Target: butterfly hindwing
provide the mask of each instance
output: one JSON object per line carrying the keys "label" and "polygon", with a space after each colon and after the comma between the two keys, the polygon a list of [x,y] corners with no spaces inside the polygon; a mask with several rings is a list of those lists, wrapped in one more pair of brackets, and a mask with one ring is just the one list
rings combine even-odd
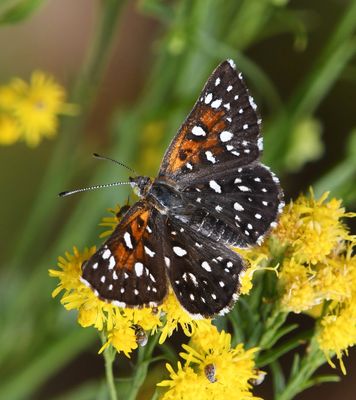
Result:
{"label": "butterfly hindwing", "polygon": [[189,180],[196,175],[204,173],[209,170],[220,171],[227,168],[246,165],[257,159],[262,149],[262,138],[260,138],[260,120],[256,112],[256,106],[246,87],[241,74],[236,69],[232,61],[228,60],[219,65],[208,80],[192,111],[173,140],[164,157],[160,171],[159,176],[168,176],[178,182]]}
{"label": "butterfly hindwing", "polygon": [[84,263],[82,269],[82,281],[93,289],[100,298],[123,307],[131,307],[154,306],[160,304],[167,294],[167,282],[160,236],[162,229],[162,216],[146,202],[140,200],[127,212],[110,237],[89,260]]}
{"label": "butterfly hindwing", "polygon": [[243,167],[224,173],[218,174],[213,177],[203,177],[192,182],[184,191],[185,199],[197,207],[189,222],[190,226],[204,236],[208,236],[226,244],[242,248],[261,243],[264,236],[273,226],[284,205],[278,179],[268,168],[260,164]]}
{"label": "butterfly hindwing", "polygon": [[189,313],[198,317],[210,317],[227,312],[238,298],[239,285],[239,277],[245,267],[243,261],[237,254],[218,242],[204,237],[198,234],[187,225],[173,219],[169,219],[166,226],[164,249],[169,279],[175,294],[181,304]]}

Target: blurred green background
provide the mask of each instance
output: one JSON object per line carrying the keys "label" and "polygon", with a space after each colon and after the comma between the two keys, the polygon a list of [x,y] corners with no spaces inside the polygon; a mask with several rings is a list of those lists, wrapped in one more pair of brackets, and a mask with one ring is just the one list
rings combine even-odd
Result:
{"label": "blurred green background", "polygon": [[[57,193],[68,188],[127,179],[127,171],[109,163],[97,162],[90,157],[93,152],[103,153],[126,163],[145,175],[154,175],[165,149],[195,101],[203,84],[216,65],[225,58],[233,58],[244,75],[262,115],[265,141],[264,159],[280,177],[288,200],[313,185],[317,195],[329,189],[334,197],[342,197],[348,209],[354,208],[356,200],[355,172],[356,168],[356,1],[336,0],[194,0],[147,0],[135,1],[103,0],[40,0],[24,1],[2,0],[0,4],[0,85],[15,76],[27,79],[33,70],[40,69],[51,73],[68,89],[70,101],[82,105],[79,117],[62,119],[58,136],[52,140],[45,140],[33,150],[20,143],[7,147],[0,147],[0,176],[1,198],[0,249],[1,274],[0,289],[0,399],[84,399],[105,398],[102,382],[104,375],[103,360],[96,353],[99,346],[94,330],[78,327],[75,314],[66,312],[57,300],[50,299],[56,282],[48,276],[47,269],[55,266],[57,257],[76,244],[79,248],[100,243],[98,223],[109,207],[126,202],[129,192],[125,187],[59,199]],[[328,384],[305,391],[297,399],[354,399],[356,359],[354,351],[345,362],[349,373],[340,384]],[[257,392],[266,399],[272,398],[268,380]],[[117,363],[118,375],[131,366],[121,356]],[[164,375],[159,365],[151,377],[153,383]],[[16,14],[7,13],[14,6],[19,6]],[[141,398],[150,398],[143,390]],[[331,372],[327,365],[323,372]]]}

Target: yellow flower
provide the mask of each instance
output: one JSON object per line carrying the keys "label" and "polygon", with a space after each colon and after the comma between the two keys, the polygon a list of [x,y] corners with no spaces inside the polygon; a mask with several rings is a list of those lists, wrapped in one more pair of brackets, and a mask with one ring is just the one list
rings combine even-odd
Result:
{"label": "yellow flower", "polygon": [[[334,366],[330,359],[333,353],[335,353],[339,361],[342,372],[346,373],[342,359],[343,353],[347,354],[349,347],[356,345],[356,256],[352,255],[354,242],[347,246],[346,254],[339,257],[338,263],[335,264],[338,273],[342,274],[341,284],[337,282],[335,291],[328,279],[327,281],[328,285],[326,286],[328,290],[335,299],[330,304],[328,308],[327,313],[320,321],[318,333],[318,342],[320,347],[324,352],[330,364]],[[338,281],[337,275],[334,281]],[[342,289],[345,293],[339,293]]]}
{"label": "yellow flower", "polygon": [[173,332],[180,326],[187,337],[191,336],[195,331],[197,327],[202,321],[198,320],[194,320],[182,307],[176,298],[176,296],[171,292],[167,297],[161,307],[160,307],[165,315],[165,321],[164,325],[161,329],[161,335],[159,341],[160,344],[164,343],[165,340],[172,335]]}
{"label": "yellow flower", "polygon": [[188,367],[183,368],[181,363],[178,361],[178,369],[176,373],[170,364],[166,364],[166,367],[170,374],[170,380],[164,380],[156,385],[169,388],[164,394],[160,400],[205,400],[207,399],[206,394],[202,391],[202,387],[204,384],[204,378],[196,374],[192,368]]}
{"label": "yellow flower", "polygon": [[283,294],[281,298],[281,303],[283,308],[288,311],[292,311],[298,313],[305,311],[320,303],[320,299],[316,299],[315,284],[315,276],[312,271],[303,265],[298,263],[293,259],[287,259],[283,261],[281,270],[279,274],[279,280]]}
{"label": "yellow flower", "polygon": [[0,145],[10,145],[14,143],[19,139],[20,135],[16,121],[15,119],[10,116],[5,114],[4,115],[0,114]]}
{"label": "yellow flower", "polygon": [[298,262],[315,264],[325,261],[326,257],[344,240],[351,239],[347,229],[341,221],[341,218],[353,216],[351,214],[347,214],[341,206],[341,200],[332,199],[326,203],[329,193],[324,193],[319,200],[315,200],[313,192],[311,189],[310,198],[301,195],[295,203],[291,203],[284,211],[280,219],[278,226],[273,233],[280,241],[282,245],[288,245],[293,256]]}
{"label": "yellow flower", "polygon": [[263,270],[276,270],[267,266],[269,257],[268,256],[268,248],[265,244],[262,246],[249,249],[242,249],[236,248],[234,249],[237,253],[241,255],[244,260],[247,261],[247,266],[246,270],[241,273],[239,277],[240,285],[240,292],[243,296],[249,294],[253,286],[252,282],[253,276],[256,271]]}
{"label": "yellow flower", "polygon": [[26,141],[29,146],[36,146],[42,137],[54,137],[58,126],[58,115],[63,113],[72,115],[77,113],[77,109],[74,105],[66,104],[65,99],[66,94],[64,88],[57,83],[54,78],[39,71],[35,71],[31,77],[30,84],[18,78],[14,78],[6,88],[3,88],[0,94],[0,106],[13,116],[16,119],[18,128],[22,138]]}
{"label": "yellow flower", "polygon": [[188,399],[220,400],[226,397],[238,400],[247,399],[257,399],[251,392],[252,386],[250,382],[260,376],[256,370],[253,358],[255,353],[258,349],[256,348],[245,351],[242,344],[238,344],[235,348],[231,348],[231,335],[223,331],[219,332],[215,326],[210,323],[206,323],[197,329],[192,338],[189,346],[183,345],[185,352],[179,354],[186,361],[184,367],[178,362],[178,372],[176,374],[172,367],[167,364],[167,368],[170,372],[171,380],[167,380],[160,383],[159,386],[168,386],[170,389],[164,394],[163,399],[171,399],[175,398]]}
{"label": "yellow flower", "polygon": [[129,358],[131,352],[138,347],[135,331],[130,320],[124,317],[117,313],[117,317],[113,328],[108,332],[107,337],[107,341],[102,347],[99,352],[100,353],[106,349],[110,344],[119,352],[123,352]]}
{"label": "yellow flower", "polygon": [[344,307],[342,307],[333,314],[325,316],[321,321],[317,339],[320,347],[324,352],[330,365],[335,366],[330,359],[330,356],[335,353],[339,361],[342,372],[346,375],[346,370],[342,360],[343,353],[348,354],[348,347],[353,347],[356,343],[356,297],[353,302],[348,304]]}
{"label": "yellow flower", "polygon": [[128,211],[129,207],[130,207],[128,203],[122,207],[118,205],[118,204],[113,207],[115,208],[109,208],[108,210],[111,215],[108,217],[103,217],[99,225],[100,226],[107,227],[108,229],[100,234],[99,237],[102,238],[109,236],[113,231],[122,218],[126,211]]}

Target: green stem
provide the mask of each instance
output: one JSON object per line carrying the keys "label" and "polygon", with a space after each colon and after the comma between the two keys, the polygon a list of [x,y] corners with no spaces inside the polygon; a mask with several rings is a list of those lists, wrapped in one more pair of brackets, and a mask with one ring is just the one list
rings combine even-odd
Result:
{"label": "green stem", "polygon": [[[111,345],[110,344],[105,350],[103,354],[105,362],[105,369],[107,385],[111,400],[118,400],[116,388],[114,380],[113,369],[113,363],[115,359],[115,351]],[[106,341],[106,337],[105,334],[101,331],[101,338],[103,345]]]}
{"label": "green stem", "polygon": [[310,343],[309,349],[304,357],[298,370],[294,375],[290,377],[287,383],[281,392],[276,395],[275,400],[292,400],[296,395],[304,390],[308,387],[310,379],[313,374],[325,361],[325,357],[319,348],[317,342],[315,338],[313,338]]}
{"label": "green stem", "polygon": [[135,400],[141,387],[145,380],[147,375],[149,365],[152,360],[152,354],[157,343],[159,337],[158,333],[149,339],[148,344],[144,347],[140,347],[138,351],[138,357],[137,364],[132,384],[131,389],[128,395],[127,400]]}

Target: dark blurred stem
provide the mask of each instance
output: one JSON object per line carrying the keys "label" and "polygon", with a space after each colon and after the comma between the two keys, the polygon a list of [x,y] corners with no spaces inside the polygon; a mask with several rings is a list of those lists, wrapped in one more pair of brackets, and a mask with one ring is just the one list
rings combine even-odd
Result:
{"label": "dark blurred stem", "polygon": [[[118,20],[125,0],[102,0],[96,28],[87,56],[73,89],[71,101],[80,105],[82,114],[77,118],[67,119],[63,121],[60,134],[49,164],[46,169],[37,197],[28,213],[28,218],[18,240],[18,244],[12,262],[15,267],[24,262],[29,251],[35,249],[41,252],[40,244],[45,244],[44,239],[50,230],[58,208],[60,203],[56,197],[59,183],[65,187],[65,182],[69,182],[76,168],[71,168],[75,155],[75,151],[82,138],[84,123],[93,103],[98,86],[106,66]],[[34,232],[40,232],[40,239]]]}
{"label": "dark blurred stem", "polygon": [[[105,362],[106,382],[107,380],[108,391],[110,396],[110,400],[117,400],[117,393],[114,380],[113,369],[113,363],[115,359],[115,351],[112,347],[111,344],[110,346],[106,348],[103,354]],[[102,331],[101,334],[101,339],[103,345],[107,340],[105,335]]]}
{"label": "dark blurred stem", "polygon": [[133,378],[131,389],[128,395],[127,400],[135,400],[137,397],[139,391],[146,378],[148,370],[152,357],[153,352],[158,340],[159,335],[157,334],[152,337],[150,337],[148,342],[145,347],[139,347],[138,354],[138,358],[135,372]]}

